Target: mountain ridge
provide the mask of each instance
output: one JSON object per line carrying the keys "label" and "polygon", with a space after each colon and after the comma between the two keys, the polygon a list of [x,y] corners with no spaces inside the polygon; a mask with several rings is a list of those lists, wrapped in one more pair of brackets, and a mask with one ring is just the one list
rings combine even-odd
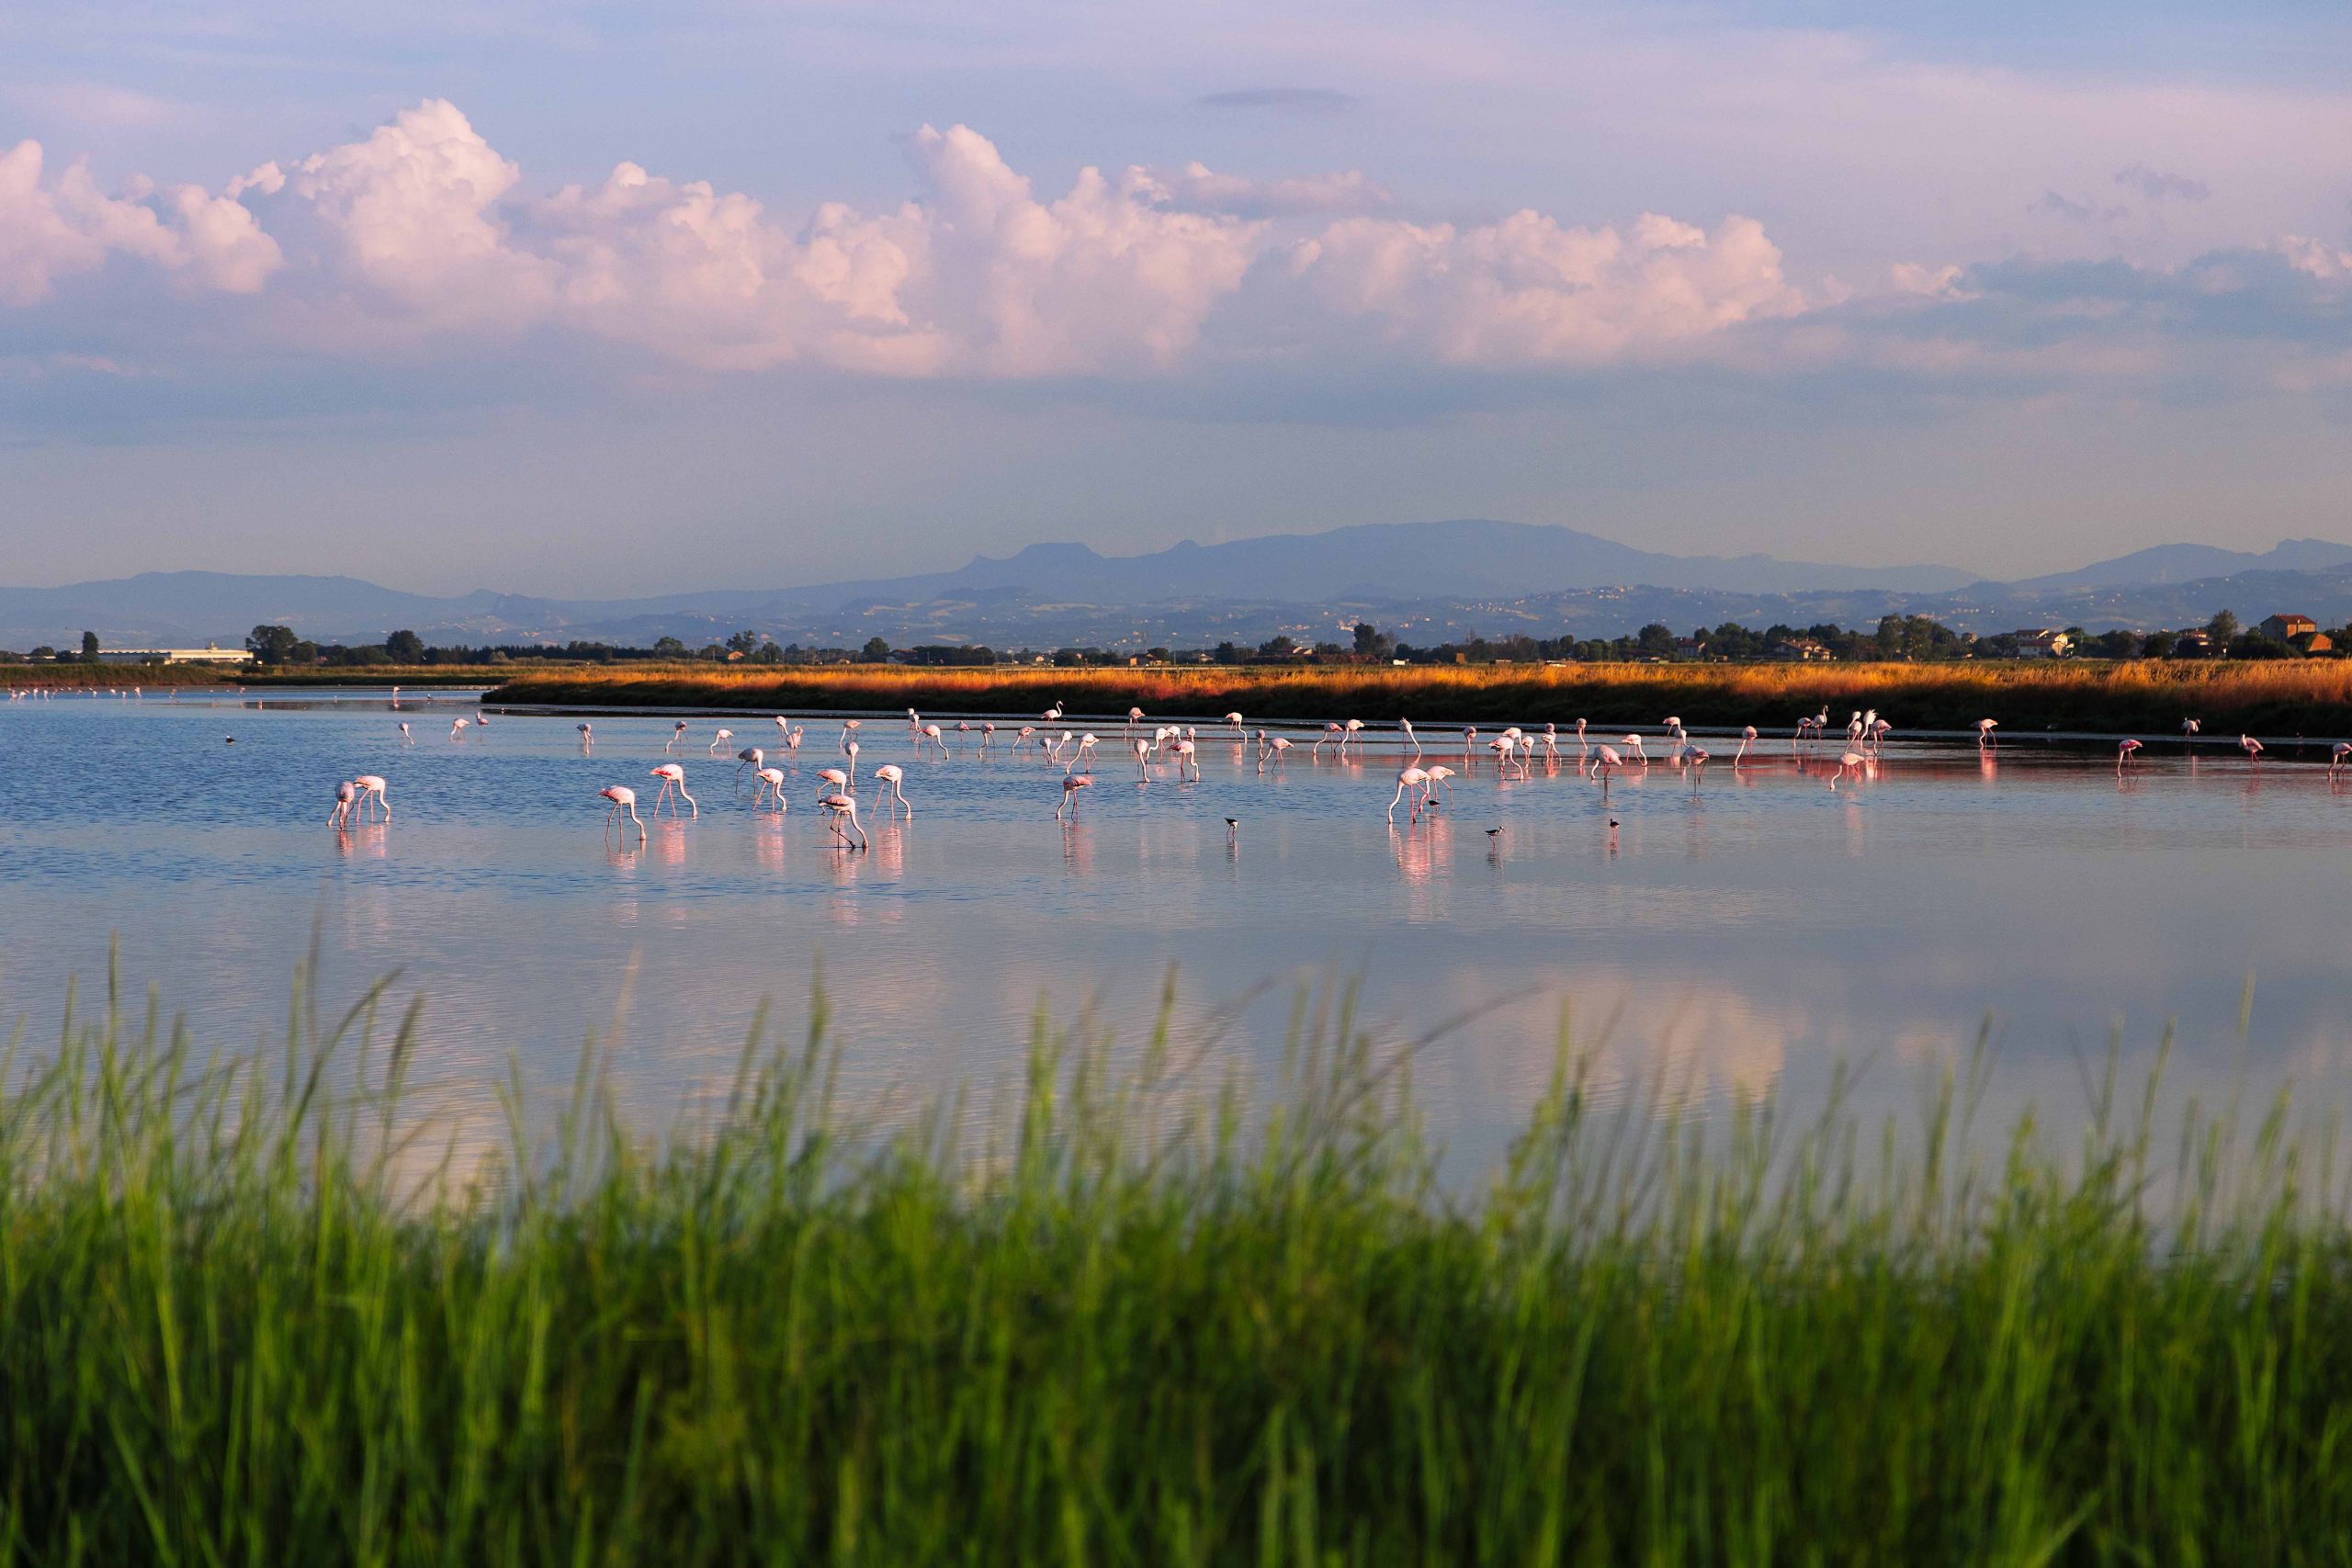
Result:
{"label": "mountain ridge", "polygon": [[51,588],[0,589],[0,647],[64,646],[90,628],[110,646],[233,644],[255,624],[285,624],[317,640],[374,641],[402,626],[439,642],[647,642],[670,635],[696,645],[744,626],[803,644],[990,641],[1001,646],[1262,640],[1277,631],[1327,637],[1358,613],[1414,639],[1544,626],[1544,635],[1616,636],[1645,621],[1857,622],[1886,614],[1931,614],[1964,630],[1996,630],[2027,624],[2179,626],[2229,604],[2250,622],[2277,608],[2352,616],[2352,545],[2290,538],[2261,553],[2199,545],[2161,545],[2067,571],[2002,583],[1948,567],[1847,568],[1753,556],[1673,556],[1553,525],[1455,519],[1262,536],[1113,558],[1074,541],[1036,543],[1001,558],[979,555],[951,570],[785,588],[696,590],[603,601],[479,590],[455,596],[415,594],[345,575],[152,572]]}

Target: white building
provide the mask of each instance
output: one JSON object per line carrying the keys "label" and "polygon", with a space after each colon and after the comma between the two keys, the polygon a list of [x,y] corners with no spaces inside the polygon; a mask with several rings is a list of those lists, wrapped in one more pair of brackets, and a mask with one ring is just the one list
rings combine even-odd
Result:
{"label": "white building", "polygon": [[256,657],[251,650],[243,649],[223,649],[212,643],[201,649],[101,649],[97,657],[101,662],[110,664],[168,664],[215,663],[243,665],[254,662]]}

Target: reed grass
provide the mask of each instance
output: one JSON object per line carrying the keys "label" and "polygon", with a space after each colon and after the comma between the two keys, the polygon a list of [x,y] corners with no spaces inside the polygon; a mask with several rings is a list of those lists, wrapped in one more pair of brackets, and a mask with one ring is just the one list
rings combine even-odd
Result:
{"label": "reed grass", "polygon": [[1594,1563],[2341,1562],[2352,1535],[2352,1253],[2330,1145],[2290,1138],[2283,1105],[2251,1128],[2191,1113],[2174,1136],[2109,1074],[2087,1132],[2052,1151],[2030,1121],[1988,1157],[1967,1126],[1973,1084],[1945,1080],[1909,1137],[1883,1144],[1837,1110],[1798,1129],[1767,1101],[1703,1123],[1651,1102],[1605,1107],[1567,1052],[1504,1164],[1465,1198],[1438,1186],[1404,1069],[1341,1022],[1295,1041],[1281,1086],[1247,1110],[1238,1089],[1188,1083],[1158,1035],[1125,1072],[1040,1030],[1023,1090],[980,1135],[948,1108],[893,1134],[862,1131],[836,1107],[820,999],[793,1046],[753,1036],[722,1111],[653,1143],[623,1129],[593,1042],[555,1134],[472,1174],[431,1152],[447,1130],[404,1116],[418,1026],[377,1027],[381,989],[326,1026],[300,995],[282,1056],[204,1056],[154,1010],[127,1021],[113,992],[0,1101],[0,1560],[48,1563]]}
{"label": "reed grass", "polygon": [[1656,724],[1671,713],[1691,725],[1781,727],[1826,705],[1841,727],[1849,709],[1876,708],[1904,728],[1968,729],[1988,716],[2010,732],[2047,729],[2176,735],[2184,717],[2199,717],[2208,732],[2324,735],[2352,731],[2352,660],[2018,661],[1937,664],[1596,664],[1442,667],[1340,666],[1102,670],[940,670],[865,667],[775,671],[673,666],[523,673],[496,688],[487,700],[516,705],[698,706],[780,710],[922,710],[1030,714],[1060,701],[1074,714],[1121,714],[1134,705],[1157,717],[1214,718],[1233,710],[1251,720],[1407,717],[1418,722]]}

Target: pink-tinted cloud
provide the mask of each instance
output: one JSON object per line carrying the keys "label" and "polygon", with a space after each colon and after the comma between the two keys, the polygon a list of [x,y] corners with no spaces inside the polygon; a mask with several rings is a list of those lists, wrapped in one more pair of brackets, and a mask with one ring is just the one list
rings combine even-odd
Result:
{"label": "pink-tinted cloud", "polygon": [[141,260],[193,287],[241,293],[254,293],[282,263],[278,247],[238,202],[189,185],[161,192],[140,181],[119,197],[99,191],[85,164],[72,162],[51,180],[44,177],[45,152],[38,142],[26,141],[0,155],[0,303],[23,306],[47,299],[60,279],[96,270],[116,254]]}

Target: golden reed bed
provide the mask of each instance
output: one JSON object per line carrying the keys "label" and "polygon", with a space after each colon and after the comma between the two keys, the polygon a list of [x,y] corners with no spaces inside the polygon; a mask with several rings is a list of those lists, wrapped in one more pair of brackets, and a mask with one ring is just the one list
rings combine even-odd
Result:
{"label": "golden reed bed", "polygon": [[1156,717],[1211,718],[1237,710],[1251,720],[1407,717],[1418,722],[1656,724],[1670,714],[1691,725],[1782,728],[1826,705],[1838,728],[1851,710],[1875,708],[1904,729],[1963,729],[1992,716],[2008,735],[2045,730],[2177,734],[2184,716],[2199,718],[2207,734],[2324,735],[2352,732],[2352,660],[2183,661],[1767,665],[1586,664],[1548,666],[1108,669],[712,668],[687,664],[521,673],[485,699],[498,704],[622,707],[684,706],[777,710],[918,710],[1024,715],[1059,703],[1072,714],[1121,714],[1133,705]]}

